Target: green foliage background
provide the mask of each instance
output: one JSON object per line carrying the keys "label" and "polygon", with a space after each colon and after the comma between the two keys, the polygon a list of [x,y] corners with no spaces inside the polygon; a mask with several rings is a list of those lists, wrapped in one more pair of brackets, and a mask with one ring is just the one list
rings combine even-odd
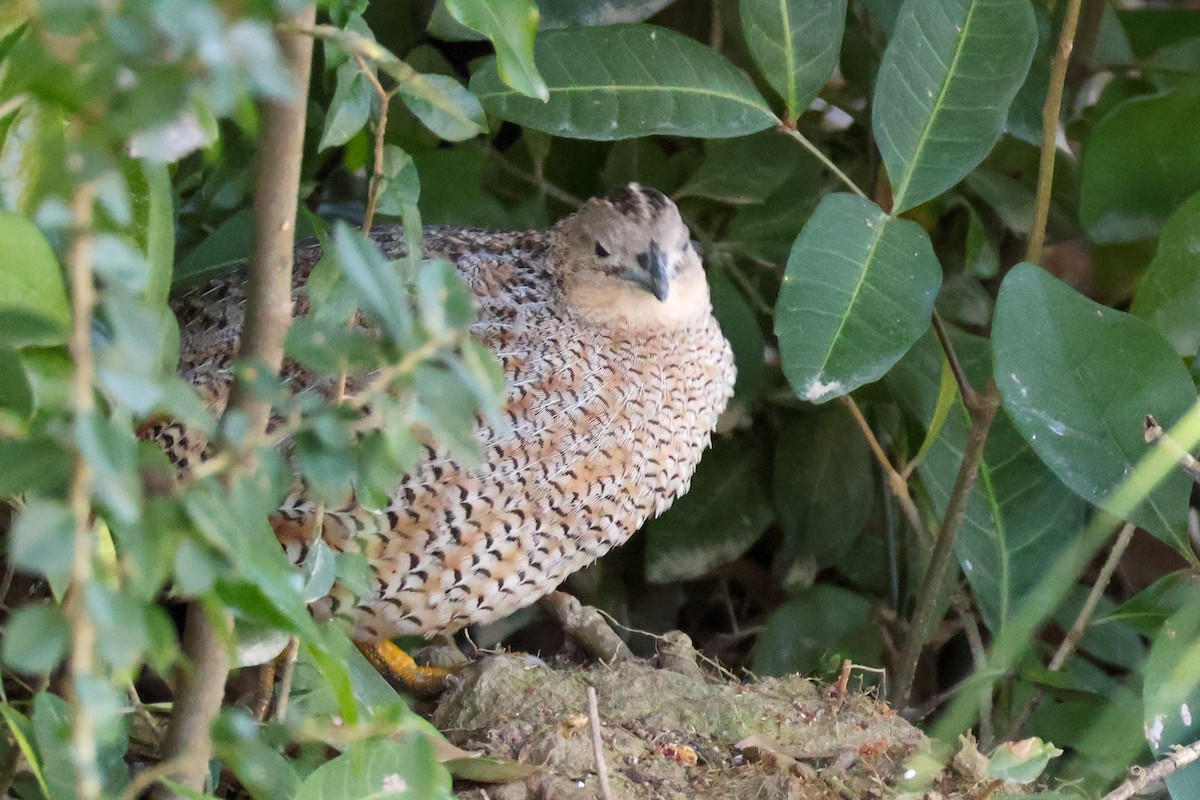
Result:
{"label": "green foliage background", "polygon": [[[716,310],[740,369],[731,417],[682,500],[630,545],[572,582],[575,590],[637,628],[684,627],[715,656],[762,674],[825,671],[842,656],[896,670],[919,627],[904,624],[924,602],[960,634],[920,663],[914,704],[973,673],[929,732],[949,739],[972,726],[986,743],[1037,735],[1065,749],[1048,778],[1093,794],[1119,779],[1128,764],[1197,738],[1200,687],[1195,650],[1196,558],[1188,533],[1189,478],[1142,436],[1150,414],[1186,449],[1200,440],[1194,364],[1200,343],[1200,12],[1086,2],[1066,87],[1053,176],[1039,167],[1043,105],[1067,3],[1023,0],[609,0],[446,0],[436,3],[321,2],[297,234],[327,239],[329,256],[313,276],[321,310],[292,327],[287,353],[317,371],[382,369],[374,400],[390,424],[361,438],[347,409],[289,396],[269,378],[253,385],[287,420],[298,467],[319,497],[379,493],[416,458],[414,431],[427,430],[469,458],[475,415],[495,413],[502,383],[490,356],[468,338],[467,297],[445,263],[390,263],[354,229],[367,207],[416,231],[427,223],[519,229],[548,226],[595,192],[638,180],[673,196],[705,255]],[[264,523],[289,483],[287,464],[265,445],[248,471],[229,462],[173,487],[162,455],[135,435],[146,418],[176,416],[224,443],[237,442],[247,421],[213,418],[174,372],[178,337],[165,297],[228,270],[249,256],[260,103],[291,91],[271,25],[300,0],[11,3],[0,14],[0,496],[12,498],[5,557],[3,790],[18,798],[87,796],[89,769],[109,796],[138,789],[129,765],[147,761],[171,704],[143,704],[130,689],[145,665],[164,675],[181,662],[178,634],[161,601],[197,600],[234,616],[231,643],[294,635],[302,646],[289,717],[264,726],[229,708],[213,730],[216,759],[252,797],[447,796],[451,778],[434,753],[437,735],[363,663],[337,626],[315,626],[304,607],[336,581],[359,581],[365,564],[318,545],[299,569],[287,565]],[[1070,627],[1094,577],[1088,562],[1122,520],[1135,523],[1179,555],[1150,586],[1116,585],[1101,600],[1073,658],[1051,670],[1056,631]],[[956,528],[954,507],[962,509],[949,592],[924,583],[935,536]],[[1021,262],[1035,217],[1038,175],[1054,180],[1041,266]],[[382,341],[356,335],[343,324],[359,306],[380,323]],[[975,484],[955,487],[975,436],[984,434]],[[1192,797],[1200,776],[1184,770],[1168,782],[1174,798]],[[82,306],[71,276],[98,287],[95,307]],[[890,472],[866,443],[856,413],[882,446]],[[85,645],[95,657],[85,669],[67,655]],[[990,426],[980,423],[988,397],[1001,404]],[[86,726],[97,753],[80,750]]]}

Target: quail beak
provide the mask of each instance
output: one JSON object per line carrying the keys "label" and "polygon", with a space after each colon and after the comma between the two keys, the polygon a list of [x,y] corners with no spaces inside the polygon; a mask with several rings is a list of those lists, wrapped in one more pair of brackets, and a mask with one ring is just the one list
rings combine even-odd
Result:
{"label": "quail beak", "polygon": [[652,242],[648,251],[637,255],[636,259],[643,272],[638,277],[638,282],[645,286],[660,302],[665,302],[668,296],[669,284],[666,255]]}

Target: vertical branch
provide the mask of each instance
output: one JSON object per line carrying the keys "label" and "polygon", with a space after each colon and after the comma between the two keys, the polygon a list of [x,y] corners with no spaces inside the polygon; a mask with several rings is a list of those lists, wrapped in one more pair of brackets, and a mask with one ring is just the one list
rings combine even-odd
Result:
{"label": "vertical branch", "polygon": [[[278,372],[282,363],[284,339],[292,316],[291,287],[296,209],[302,158],[308,88],[313,46],[312,37],[294,31],[310,29],[315,23],[315,4],[307,5],[277,30],[277,37],[296,90],[292,98],[263,102],[254,203],[255,227],[245,319],[238,359]],[[210,730],[223,698],[223,688],[231,663],[224,633],[197,600],[188,609],[183,647],[192,671],[177,697],[163,757],[178,760],[179,765],[171,777],[185,788],[201,790],[207,777],[211,748]],[[234,382],[227,411],[244,414],[250,422],[249,434],[238,446],[234,472],[250,470],[255,449],[264,439],[270,412],[269,404],[255,397],[247,386]]]}
{"label": "vertical branch", "polygon": [[[80,684],[92,679],[95,666],[96,635],[85,606],[85,592],[93,577],[93,534],[91,516],[91,490],[92,470],[82,453],[77,453],[68,496],[75,526],[70,588],[65,599],[65,612],[70,624],[71,644],[69,662],[71,714],[71,754],[76,774],[76,792],[82,800],[100,798],[101,784],[95,737],[95,722],[85,699],[80,696]],[[71,289],[72,329],[68,345],[74,368],[70,388],[73,418],[77,436],[95,412],[93,389],[95,369],[90,340],[92,316],[97,299],[91,268],[91,234],[95,188],[90,181],[81,184],[76,190],[72,203],[75,231],[67,262]]]}
{"label": "vertical branch", "polygon": [[1040,265],[1049,214],[1058,131],[1063,91],[1081,8],[1081,0],[1068,0],[1057,49],[1052,61],[1050,81],[1043,109],[1043,136],[1040,156],[1034,218],[1026,252],[1026,261]]}
{"label": "vertical branch", "polygon": [[999,406],[995,383],[991,382],[980,398],[980,410],[972,416],[972,423],[960,468],[938,534],[905,641],[897,674],[895,696],[898,705],[907,705],[921,653],[926,643],[931,639],[940,619],[940,601],[953,551],[953,546],[965,518],[968,500],[977,480],[978,468],[982,460],[991,426]]}

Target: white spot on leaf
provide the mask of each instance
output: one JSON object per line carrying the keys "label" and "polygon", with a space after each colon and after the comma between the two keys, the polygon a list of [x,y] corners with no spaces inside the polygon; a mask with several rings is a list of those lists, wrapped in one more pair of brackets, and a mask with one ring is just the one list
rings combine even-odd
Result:
{"label": "white spot on leaf", "polygon": [[385,792],[394,793],[404,792],[407,788],[407,782],[397,773],[391,773],[384,777],[382,783],[382,788]]}
{"label": "white spot on leaf", "polygon": [[1164,728],[1164,721],[1162,715],[1156,715],[1150,725],[1145,726],[1145,735],[1148,742],[1155,748],[1159,748]]}
{"label": "white spot on leaf", "polygon": [[843,393],[843,386],[839,381],[824,382],[819,379],[814,379],[808,385],[802,398],[810,402],[818,402],[834,395]]}
{"label": "white spot on leaf", "polygon": [[1180,709],[1180,713],[1181,719],[1185,725],[1190,726],[1192,723],[1192,717],[1188,703],[1182,703]]}

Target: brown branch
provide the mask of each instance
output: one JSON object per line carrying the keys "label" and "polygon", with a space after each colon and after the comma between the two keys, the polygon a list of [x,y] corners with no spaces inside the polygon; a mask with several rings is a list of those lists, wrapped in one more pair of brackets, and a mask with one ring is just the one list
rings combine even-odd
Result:
{"label": "brown branch", "polygon": [[1176,459],[1182,470],[1192,477],[1195,482],[1200,483],[1200,462],[1170,437],[1153,416],[1147,415],[1144,422],[1145,428],[1144,438],[1147,444],[1159,446]]}
{"label": "brown branch", "polygon": [[1184,746],[1175,746],[1172,752],[1148,768],[1136,766],[1130,769],[1131,775],[1124,782],[1111,792],[1104,796],[1101,800],[1128,800],[1154,781],[1164,779],[1200,758],[1200,741]]}
{"label": "brown branch", "polygon": [[612,665],[633,659],[633,655],[627,646],[608,624],[597,609],[583,606],[576,597],[561,591],[555,591],[542,598],[539,605],[558,621],[566,633],[582,646],[591,656],[608,665]]}
{"label": "brown branch", "polygon": [[[296,209],[299,186],[313,40],[309,36],[279,29],[276,35],[297,92],[289,99],[263,102],[254,204],[255,236],[250,268],[244,327],[238,359],[278,372],[282,363],[284,338],[292,317],[291,285]],[[211,753],[210,728],[222,704],[224,685],[231,665],[226,631],[219,630],[198,600],[188,607],[183,649],[191,669],[177,695],[167,737],[165,758],[180,761],[170,777],[180,785],[198,791],[204,787]],[[253,469],[254,449],[264,440],[270,413],[269,404],[256,398],[248,386],[239,381],[234,383],[226,413],[241,413],[249,420],[248,433],[236,446],[235,472]],[[310,4],[283,23],[307,29],[315,24],[316,4]],[[228,618],[216,622],[227,625]]]}
{"label": "brown branch", "polygon": [[907,706],[921,653],[926,644],[930,641],[939,622],[940,599],[942,595],[955,541],[965,518],[968,499],[975,485],[991,426],[999,406],[999,394],[994,381],[990,383],[980,398],[980,411],[973,419],[959,472],[949,500],[923,584],[918,594],[917,603],[902,651],[895,689],[895,705]]}
{"label": "brown branch", "polygon": [[1065,79],[1072,52],[1080,10],[1081,0],[1068,0],[1064,16],[1057,50],[1052,61],[1050,81],[1043,109],[1043,131],[1036,196],[1034,218],[1027,247],[1025,261],[1040,265],[1049,216],[1058,130]]}
{"label": "brown branch", "polygon": [[933,542],[933,536],[924,522],[909,491],[906,479],[891,463],[861,410],[850,395],[846,395],[839,399],[850,411],[876,459],[885,473],[889,489],[895,498],[909,524],[927,545]]}
{"label": "brown branch", "polygon": [[[99,798],[102,790],[95,737],[95,722],[85,700],[79,696],[79,685],[94,677],[96,633],[86,608],[85,593],[93,578],[93,530],[91,516],[91,492],[92,470],[83,453],[77,453],[69,490],[69,497],[74,525],[74,549],[71,570],[71,583],[63,606],[70,625],[71,647],[68,665],[71,720],[71,756],[75,770],[77,795],[84,800]],[[77,186],[72,203],[75,229],[74,238],[66,259],[71,289],[72,327],[68,347],[74,366],[70,387],[70,397],[75,425],[84,425],[95,412],[93,389],[95,366],[91,342],[92,315],[97,300],[91,267],[91,247],[95,185],[89,181]]]}
{"label": "brown branch", "polygon": [[600,793],[603,800],[613,800],[613,796],[609,781],[608,771],[603,752],[603,743],[595,688],[589,685],[587,689],[587,701],[592,743],[593,754],[596,765],[600,788]]}
{"label": "brown branch", "polygon": [[963,403],[969,412],[973,414],[977,413],[980,403],[978,394],[970,382],[950,340],[943,321],[936,310],[932,314],[932,325],[948,361],[952,373],[958,386]]}

